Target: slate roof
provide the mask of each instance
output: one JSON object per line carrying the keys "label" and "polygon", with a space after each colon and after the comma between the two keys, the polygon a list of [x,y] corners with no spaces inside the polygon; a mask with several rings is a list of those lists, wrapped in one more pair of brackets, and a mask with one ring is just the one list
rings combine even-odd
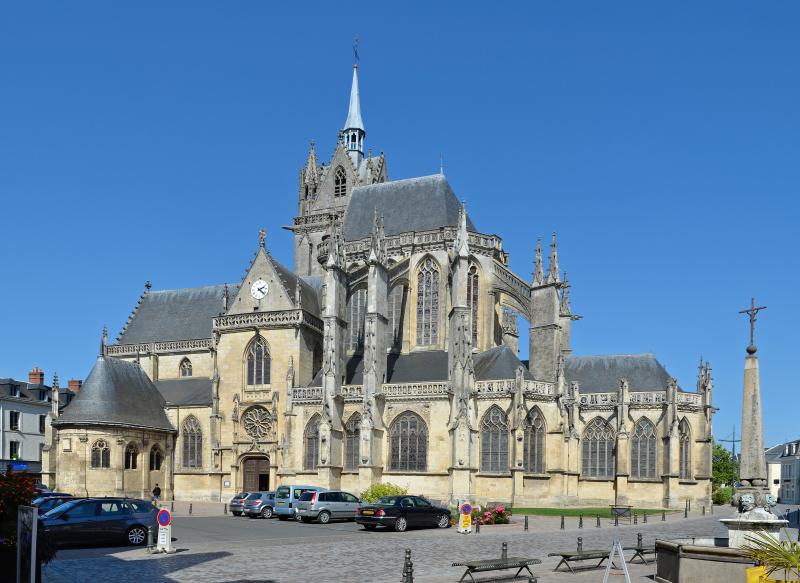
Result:
{"label": "slate roof", "polygon": [[524,370],[524,379],[534,380],[526,365],[521,362],[510,348],[504,345],[501,345],[473,355],[473,363],[476,380],[490,380],[511,379],[515,378],[517,368],[522,366]]}
{"label": "slate roof", "polygon": [[[362,239],[369,236],[373,226],[375,209],[384,216],[384,230],[386,235],[395,235],[406,232],[431,230],[444,226],[458,226],[458,214],[460,203],[443,174],[386,182],[353,188],[350,202],[345,214],[343,233],[345,240],[352,241]],[[476,231],[471,219],[467,217],[467,228],[471,231]]]}
{"label": "slate roof", "polygon": [[212,382],[210,378],[198,377],[185,377],[187,378],[157,380],[154,384],[168,405],[178,406],[199,405],[206,405],[210,406],[212,403]]}
{"label": "slate roof", "polygon": [[783,455],[784,445],[786,445],[782,443],[774,446],[766,450],[765,455],[767,463],[780,463],[780,459]]}
{"label": "slate roof", "polygon": [[[19,381],[12,378],[0,378],[0,397],[11,397],[13,387],[17,388],[19,396],[13,398],[18,398],[43,403],[48,402],[52,391],[52,387],[42,384],[33,384],[23,381]],[[39,391],[44,389],[46,398],[44,401],[39,399]]]}
{"label": "slate roof", "polygon": [[[303,309],[315,315],[320,315],[320,300],[317,290],[303,278],[297,275],[272,257],[268,252],[267,256],[276,271],[289,295],[289,299],[294,302],[297,286],[301,285],[301,304]],[[320,290],[321,288],[321,278],[320,280]],[[233,297],[231,294],[231,301]]]}
{"label": "slate roof", "polygon": [[[212,338],[212,318],[223,312],[223,303],[224,285],[148,292],[142,297],[118,339],[118,344],[132,344],[162,341],[187,340]],[[238,285],[228,286],[229,298],[233,299],[238,291]]]}
{"label": "slate roof", "polygon": [[53,421],[54,426],[80,425],[101,426],[119,426],[175,432],[164,411],[165,400],[138,364],[106,356],[102,356],[97,359],[96,363],[78,394],[64,410],[61,416]]}
{"label": "slate roof", "polygon": [[565,376],[568,383],[579,382],[581,393],[604,392],[614,392],[618,390],[619,384],[619,379],[624,378],[628,380],[630,390],[636,392],[665,390],[671,376],[653,354],[647,354],[587,356],[572,356],[566,359],[565,366]]}

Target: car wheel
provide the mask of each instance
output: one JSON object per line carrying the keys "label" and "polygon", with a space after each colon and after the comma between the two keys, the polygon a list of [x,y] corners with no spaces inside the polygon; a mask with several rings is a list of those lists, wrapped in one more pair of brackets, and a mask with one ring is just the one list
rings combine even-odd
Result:
{"label": "car wheel", "polygon": [[266,507],[262,509],[261,516],[261,517],[267,519],[271,518],[273,515],[273,509],[270,507]]}
{"label": "car wheel", "polygon": [[395,522],[394,526],[394,530],[397,532],[402,532],[406,531],[407,527],[407,522],[406,518],[402,517],[398,517]]}
{"label": "car wheel", "polygon": [[365,524],[361,526],[363,526],[365,530],[372,531],[376,530],[376,525],[372,524]]}
{"label": "car wheel", "polygon": [[440,528],[448,528],[450,525],[450,519],[448,515],[444,514],[440,515],[437,521],[437,526]]}
{"label": "car wheel", "polygon": [[317,518],[318,520],[321,524],[325,524],[329,523],[331,517],[329,512],[325,511],[321,511],[323,512],[320,512]]}
{"label": "car wheel", "polygon": [[134,526],[127,531],[126,539],[130,545],[137,546],[144,544],[147,538],[147,531],[144,527],[140,526]]}
{"label": "car wheel", "polygon": [[232,514],[235,516],[241,516],[242,513],[238,511],[232,511]]}

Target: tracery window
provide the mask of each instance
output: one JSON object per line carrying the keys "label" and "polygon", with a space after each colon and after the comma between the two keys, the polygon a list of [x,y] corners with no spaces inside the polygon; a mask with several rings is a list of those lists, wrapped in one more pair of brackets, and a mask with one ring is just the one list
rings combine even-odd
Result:
{"label": "tracery window", "polygon": [[183,456],[182,463],[184,468],[198,468],[202,467],[202,431],[199,422],[196,417],[189,415],[182,424],[183,442]]}
{"label": "tracery window", "polygon": [[387,346],[389,349],[400,350],[402,347],[404,318],[407,295],[407,287],[403,284],[398,284],[393,287],[390,292],[388,298],[388,307],[389,325],[387,329]]}
{"label": "tracery window", "polygon": [[150,471],[157,471],[161,470],[161,466],[163,461],[163,453],[161,449],[158,445],[154,445],[150,450],[149,459],[149,467]]}
{"label": "tracery window", "polygon": [[467,301],[470,318],[472,345],[476,347],[478,339],[478,329],[479,279],[477,267],[473,265],[470,268],[467,275]]}
{"label": "tracery window", "polygon": [[188,358],[184,358],[181,362],[179,367],[179,371],[180,377],[192,377],[192,366],[191,362]]}
{"label": "tracery window", "polygon": [[129,443],[125,448],[124,457],[124,468],[128,470],[137,468],[138,454],[138,450],[137,446],[133,443]]}
{"label": "tracery window", "polygon": [[344,170],[342,166],[338,166],[335,170],[334,179],[334,196],[337,197],[346,196],[346,175]]}
{"label": "tracery window", "polygon": [[688,480],[692,478],[691,465],[691,430],[688,422],[685,417],[679,424],[679,478]]}
{"label": "tracery window", "polygon": [[105,440],[99,439],[92,445],[91,456],[91,468],[110,468],[110,449],[108,444]]}
{"label": "tracery window", "polygon": [[427,466],[428,434],[427,426],[420,416],[410,411],[406,411],[398,416],[393,422],[390,429],[390,470],[402,471],[421,472],[426,470]]}
{"label": "tracery window", "polygon": [[440,274],[437,264],[428,256],[417,272],[417,345],[430,345],[438,343],[439,295],[439,286]]}
{"label": "tracery window", "polygon": [[546,430],[543,416],[538,408],[533,408],[526,417],[525,421],[523,443],[523,466],[525,472],[534,473],[544,473],[545,441],[545,436]]}
{"label": "tracery window", "polygon": [[323,361],[323,355],[322,348],[321,344],[317,343],[313,347],[312,364],[312,379],[321,370]]}
{"label": "tracery window", "polygon": [[252,386],[270,384],[271,363],[271,359],[269,351],[265,341],[261,336],[256,336],[249,345],[246,351],[247,385]]}
{"label": "tracery window", "polygon": [[344,470],[357,470],[360,460],[360,429],[361,417],[359,413],[354,413],[345,425],[345,451]]}
{"label": "tracery window", "polygon": [[256,440],[263,440],[271,434],[272,428],[272,416],[264,407],[258,406],[254,406],[247,409],[242,416],[242,423],[247,435]]}
{"label": "tracery window", "polygon": [[309,420],[304,433],[304,469],[309,470],[317,469],[319,456],[319,438],[320,416],[316,414]]}
{"label": "tracery window", "polygon": [[647,418],[642,418],[636,423],[631,439],[631,477],[635,479],[656,479],[656,454],[657,440],[654,426]]}
{"label": "tracery window", "polygon": [[582,477],[599,478],[613,478],[615,469],[614,432],[606,421],[598,417],[588,424],[584,432],[582,448]]}
{"label": "tracery window", "polygon": [[509,428],[506,414],[498,406],[494,405],[484,414],[481,424],[481,459],[480,468],[482,472],[499,473],[509,471]]}
{"label": "tracery window", "polygon": [[352,292],[347,302],[347,319],[348,323],[347,342],[347,350],[354,351],[359,351],[363,349],[367,294],[367,290],[363,287]]}

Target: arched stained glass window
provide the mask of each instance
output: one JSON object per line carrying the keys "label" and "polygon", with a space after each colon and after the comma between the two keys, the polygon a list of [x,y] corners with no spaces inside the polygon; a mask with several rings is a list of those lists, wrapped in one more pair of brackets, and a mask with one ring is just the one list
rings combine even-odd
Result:
{"label": "arched stained glass window", "polygon": [[199,422],[196,417],[191,415],[184,420],[182,425],[183,453],[182,465],[186,468],[202,468],[202,431]]}
{"label": "arched stained glass window", "polygon": [[635,479],[656,479],[656,466],[657,460],[656,453],[657,441],[654,424],[645,418],[641,418],[636,424],[631,439],[631,477]]}
{"label": "arched stained glass window", "polygon": [[316,414],[309,420],[306,426],[304,434],[304,469],[309,470],[317,469],[319,457],[319,440],[320,416]]}
{"label": "arched stained glass window", "polygon": [[507,472],[509,468],[509,428],[506,413],[494,404],[484,415],[481,424],[481,460],[480,467],[481,471],[495,473]]}
{"label": "arched stained glass window", "polygon": [[478,315],[479,293],[479,279],[477,267],[474,265],[470,267],[467,276],[467,301],[470,318],[471,335],[473,348],[477,345],[478,337],[478,325],[479,319]]}
{"label": "arched stained glass window", "polygon": [[92,446],[91,455],[91,468],[110,468],[110,449],[107,441],[101,439],[96,441]]}
{"label": "arched stained glass window", "polygon": [[346,196],[346,174],[344,168],[339,166],[335,169],[334,178],[334,196],[337,197]]}
{"label": "arched stained glass window", "polygon": [[137,469],[138,455],[138,449],[135,443],[129,443],[126,447],[124,454],[124,468],[129,470],[132,469]]}
{"label": "arched stained glass window", "polygon": [[357,470],[360,462],[360,429],[361,417],[359,413],[354,413],[345,425],[345,451],[344,470]]}
{"label": "arched stained glass window", "polygon": [[437,265],[430,257],[425,259],[417,274],[417,345],[430,345],[438,343],[439,297],[439,291],[440,273]]}
{"label": "arched stained glass window", "polygon": [[161,466],[163,461],[163,453],[161,449],[158,445],[154,445],[150,450],[149,461],[149,469],[152,471],[157,471],[161,470]]}
{"label": "arched stained glass window", "polygon": [[388,298],[388,312],[389,320],[387,330],[387,348],[394,350],[399,350],[402,348],[404,317],[407,298],[407,287],[403,284],[398,284],[393,287],[390,292]]}
{"label": "arched stained glass window", "polygon": [[525,472],[534,473],[544,473],[545,469],[545,437],[546,429],[543,416],[538,408],[534,407],[528,414],[525,421],[523,443],[523,466]]}
{"label": "arched stained glass window", "polygon": [[613,478],[615,470],[614,433],[609,424],[601,418],[595,418],[586,428],[583,435],[582,454],[582,477],[601,478]]}
{"label": "arched stained glass window", "polygon": [[271,359],[269,351],[265,341],[261,336],[256,336],[250,343],[246,351],[246,384],[249,386],[265,385],[270,384],[271,363]]}
{"label": "arched stained glass window", "polygon": [[180,377],[192,377],[192,363],[188,358],[184,358],[181,362],[179,367],[179,371]]}
{"label": "arched stained glass window", "polygon": [[393,422],[390,429],[390,470],[403,471],[421,472],[426,470],[427,466],[428,435],[427,426],[420,416],[410,411],[406,411],[398,416]]}
{"label": "arched stained glass window", "polygon": [[692,478],[691,463],[691,429],[688,422],[685,418],[680,421],[679,428],[679,478],[688,480]]}
{"label": "arched stained glass window", "polygon": [[367,290],[364,288],[359,288],[351,293],[347,302],[347,319],[348,323],[347,340],[347,350],[352,351],[361,351],[363,348],[367,295]]}

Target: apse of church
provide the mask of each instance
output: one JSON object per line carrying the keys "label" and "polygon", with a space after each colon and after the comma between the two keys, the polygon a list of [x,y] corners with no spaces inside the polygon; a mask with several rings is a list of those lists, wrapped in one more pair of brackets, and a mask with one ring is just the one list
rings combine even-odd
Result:
{"label": "apse of church", "polygon": [[[436,500],[506,501],[521,506],[632,504],[645,507],[678,506],[688,499],[707,504],[711,488],[712,379],[710,365],[701,362],[695,391],[684,391],[653,354],[574,356],[570,344],[573,326],[579,318],[571,307],[571,286],[562,272],[555,234],[545,251],[538,242],[530,281],[512,272],[500,236],[481,232],[442,174],[389,181],[386,158],[366,150],[366,131],[361,112],[358,69],[354,67],[347,118],[328,164],[319,164],[314,143],[299,174],[298,213],[290,227],[294,242],[294,268],[288,269],[273,258],[263,230],[242,282],[157,292],[148,284],[115,344],[103,345],[102,368],[116,360],[131,368],[117,373],[115,394],[125,395],[129,384],[160,402],[163,419],[153,422],[154,411],[130,409],[125,421],[102,423],[87,405],[92,396],[84,389],[54,425],[45,456],[46,476],[60,489],[83,483],[88,494],[141,494],[158,478],[167,495],[186,500],[223,500],[240,490],[273,488],[280,483],[313,484],[359,493],[374,482],[393,482]],[[98,441],[108,450],[108,463],[80,465],[78,455],[89,455]],[[155,445],[163,454],[160,473],[142,472],[143,458]],[[519,347],[519,325],[529,325],[530,345]],[[141,455],[138,472],[129,468],[129,445]],[[95,375],[94,392],[104,391],[101,371]],[[84,447],[73,458],[63,445]],[[526,361],[517,357],[527,347]]]}

